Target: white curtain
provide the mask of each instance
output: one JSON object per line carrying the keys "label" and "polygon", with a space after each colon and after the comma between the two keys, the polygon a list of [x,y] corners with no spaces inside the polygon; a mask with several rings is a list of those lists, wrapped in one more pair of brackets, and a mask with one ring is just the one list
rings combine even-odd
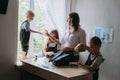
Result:
{"label": "white curtain", "polygon": [[70,10],[71,6],[70,8],[71,2],[71,0],[35,0],[35,1],[39,7],[40,13],[41,14],[45,24],[45,30],[46,28],[49,32],[54,29],[57,29],[59,33],[60,38],[62,38],[62,37],[64,34],[67,28],[67,17],[71,9]]}

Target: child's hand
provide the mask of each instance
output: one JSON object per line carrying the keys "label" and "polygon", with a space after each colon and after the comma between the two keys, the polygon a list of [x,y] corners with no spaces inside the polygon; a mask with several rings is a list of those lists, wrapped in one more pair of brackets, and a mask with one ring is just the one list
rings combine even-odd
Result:
{"label": "child's hand", "polygon": [[47,30],[46,29],[43,33],[44,35],[49,36],[49,34]]}
{"label": "child's hand", "polygon": [[39,34],[44,34],[41,32],[39,32]]}
{"label": "child's hand", "polygon": [[83,64],[79,62],[70,62],[71,65],[78,65],[82,66]]}
{"label": "child's hand", "polygon": [[70,64],[74,65],[78,65],[80,63],[78,62],[70,62]]}

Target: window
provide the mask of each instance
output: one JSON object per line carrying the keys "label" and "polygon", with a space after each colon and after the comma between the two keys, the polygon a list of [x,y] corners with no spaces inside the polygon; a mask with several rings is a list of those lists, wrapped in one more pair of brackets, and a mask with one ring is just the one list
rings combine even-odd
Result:
{"label": "window", "polygon": [[[18,57],[21,55],[22,51],[20,42],[19,37],[21,23],[25,20],[25,15],[27,10],[32,9],[34,11],[35,15],[34,19],[31,23],[31,24],[30,28],[37,31],[43,31],[44,29],[45,24],[44,23],[40,14],[40,12],[38,8],[38,5],[33,1],[35,0],[19,0],[19,8],[18,23]],[[41,35],[39,34],[31,33],[30,38],[31,36],[29,46],[29,52],[27,52],[31,55],[32,54],[39,53],[43,48],[44,44],[43,43],[45,42],[45,38]]]}
{"label": "window", "polygon": [[[50,32],[52,29],[56,29],[58,30],[60,39],[62,38],[64,34],[66,29],[67,29],[66,22],[66,16],[69,11],[69,9],[67,12],[67,10],[69,7],[69,5],[66,5],[70,3],[69,0],[19,0],[19,23],[18,27],[19,25],[18,31],[20,31],[20,27],[21,23],[25,20],[25,15],[27,10],[32,9],[34,11],[35,15],[34,19],[31,23],[31,24],[30,28],[34,30],[40,31],[44,31],[42,30],[46,29]],[[29,45],[29,52],[27,53],[32,54],[39,53],[43,48],[45,40],[44,36],[43,36],[39,34],[31,33],[30,37],[31,37]],[[21,32],[18,32],[18,55],[21,55],[22,51],[21,49],[21,45],[19,39],[19,33]]]}
{"label": "window", "polygon": [[[31,4],[31,6],[34,6],[34,11],[35,15],[34,19],[33,26],[30,27],[33,27],[33,29],[39,31],[43,31],[45,27],[45,25],[42,18],[40,14],[40,11],[38,5],[37,6],[36,2],[31,2],[35,4]],[[44,45],[43,43],[45,43],[45,37],[39,34],[37,34],[33,33],[32,37],[33,37],[32,41],[33,39],[33,43],[31,43],[31,46],[34,46],[32,47],[33,51],[30,52],[38,53],[43,49]],[[35,0],[30,0],[33,1]]]}

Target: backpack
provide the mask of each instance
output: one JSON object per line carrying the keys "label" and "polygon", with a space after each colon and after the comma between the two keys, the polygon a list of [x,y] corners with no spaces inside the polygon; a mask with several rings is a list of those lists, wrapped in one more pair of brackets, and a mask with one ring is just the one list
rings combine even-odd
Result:
{"label": "backpack", "polygon": [[56,66],[64,66],[69,64],[70,61],[71,63],[71,61],[74,56],[73,51],[66,51],[68,52],[62,51],[60,51],[56,53],[51,56],[50,55],[49,62],[51,62]]}

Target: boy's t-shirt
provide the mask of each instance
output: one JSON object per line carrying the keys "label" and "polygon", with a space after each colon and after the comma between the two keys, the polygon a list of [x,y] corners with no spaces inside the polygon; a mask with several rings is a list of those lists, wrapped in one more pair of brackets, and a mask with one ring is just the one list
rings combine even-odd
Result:
{"label": "boy's t-shirt", "polygon": [[20,40],[22,44],[22,46],[28,46],[29,42],[30,34],[30,30],[29,32],[30,28],[30,23],[28,21],[24,21],[21,25],[20,36]]}
{"label": "boy's t-shirt", "polygon": [[30,23],[28,21],[24,21],[21,26],[21,29],[25,29],[27,31],[31,30],[30,29]]}

